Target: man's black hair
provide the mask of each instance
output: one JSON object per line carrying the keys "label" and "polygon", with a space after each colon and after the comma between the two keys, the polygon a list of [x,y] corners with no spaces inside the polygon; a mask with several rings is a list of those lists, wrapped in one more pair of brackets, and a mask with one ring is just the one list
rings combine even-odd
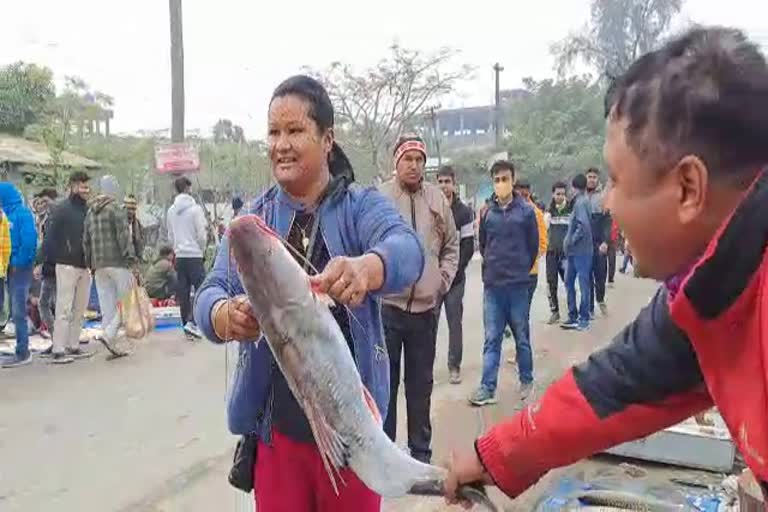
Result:
{"label": "man's black hair", "polygon": [[448,165],[444,165],[438,170],[437,177],[450,177],[455,184],[456,181],[456,174],[455,170],[452,166]]}
{"label": "man's black hair", "polygon": [[[304,75],[295,75],[283,81],[274,91],[270,103],[277,98],[288,96],[296,96],[306,101],[309,106],[308,112],[309,116],[316,124],[320,133],[333,128],[335,121],[334,108],[326,89],[317,79]],[[345,177],[350,183],[355,180],[354,173],[351,163],[342,149],[335,141],[328,156],[329,173],[333,176]]]}
{"label": "man's black hair", "polygon": [[174,181],[174,188],[178,195],[179,194],[186,193],[190,190],[192,186],[192,182],[186,177],[183,176],[178,178]]}
{"label": "man's black hair", "polygon": [[243,200],[239,197],[234,197],[231,204],[233,209],[235,211],[239,210],[243,208],[244,204]]}
{"label": "man's black hair", "polygon": [[572,180],[572,187],[580,191],[584,191],[587,186],[587,180],[585,174],[577,174]]}
{"label": "man's black hair", "polygon": [[166,258],[172,254],[174,253],[173,248],[167,245],[164,245],[159,248],[158,252],[158,256],[161,260],[162,259]]}
{"label": "man's black hair", "polygon": [[53,188],[44,188],[34,195],[35,198],[39,198],[46,197],[52,200],[56,200],[58,197],[58,192]]}
{"label": "man's black hair", "polygon": [[503,171],[510,171],[513,178],[515,175],[515,169],[514,165],[511,161],[505,160],[498,160],[491,165],[490,174],[492,177]]}
{"label": "man's black hair", "polygon": [[694,155],[701,159],[714,176],[731,176],[741,183],[749,183],[753,175],[768,163],[768,65],[757,45],[747,39],[743,32],[734,28],[714,27],[697,27],[670,41],[661,48],[638,59],[610,91],[606,103],[612,121],[625,121],[627,142],[640,158],[647,160],[659,173],[674,166],[685,155]]}
{"label": "man's black hair", "polygon": [[528,180],[522,179],[521,179],[516,182],[515,187],[515,188],[520,189],[532,190],[531,189],[531,184]]}
{"label": "man's black hair", "polygon": [[590,167],[585,171],[584,175],[590,174],[594,174],[598,176],[601,174],[599,169],[595,167]]}
{"label": "man's black hair", "polygon": [[75,171],[70,174],[69,179],[69,185],[73,185],[79,183],[87,183],[92,179],[86,172],[82,171]]}
{"label": "man's black hair", "polygon": [[553,194],[557,189],[566,189],[567,191],[567,185],[565,182],[561,181],[556,181],[552,186],[552,190]]}

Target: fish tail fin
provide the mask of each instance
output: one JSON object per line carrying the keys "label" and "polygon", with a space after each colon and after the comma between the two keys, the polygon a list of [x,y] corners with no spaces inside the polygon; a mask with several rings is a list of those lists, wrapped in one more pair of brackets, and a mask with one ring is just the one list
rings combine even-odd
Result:
{"label": "fish tail fin", "polygon": [[[482,484],[467,484],[460,486],[457,492],[457,497],[465,501],[469,502],[474,506],[480,507],[481,510],[485,510],[489,512],[498,512],[498,508],[489,498]],[[445,496],[442,480],[434,479],[420,482],[412,486],[408,493],[413,495],[426,496]]]}

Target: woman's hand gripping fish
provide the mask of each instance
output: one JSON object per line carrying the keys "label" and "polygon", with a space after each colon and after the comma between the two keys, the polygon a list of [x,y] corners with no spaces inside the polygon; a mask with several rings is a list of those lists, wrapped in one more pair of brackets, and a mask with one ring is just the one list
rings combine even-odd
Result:
{"label": "woman's hand gripping fish", "polygon": [[[363,385],[346,341],[328,306],[327,297],[320,297],[312,291],[308,276],[285,247],[277,234],[268,227],[259,216],[249,215],[237,219],[229,226],[230,247],[242,282],[262,331],[278,365],[295,397],[306,415],[329,477],[337,492],[341,468],[350,467],[370,489],[384,497],[393,498],[408,494],[441,495],[447,470],[417,461],[396,446],[386,435],[381,426],[381,418],[374,401]],[[467,485],[461,488],[458,494],[464,500],[493,511],[498,510],[480,487]]]}

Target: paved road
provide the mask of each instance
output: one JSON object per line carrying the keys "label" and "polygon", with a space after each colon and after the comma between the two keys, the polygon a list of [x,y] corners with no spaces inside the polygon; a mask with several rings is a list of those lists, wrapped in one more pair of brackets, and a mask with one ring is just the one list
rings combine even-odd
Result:
{"label": "paved road", "polygon": [[[226,476],[235,439],[226,431],[224,412],[227,376],[232,369],[233,353],[207,343],[190,344],[177,334],[157,333],[131,358],[106,363],[103,355],[70,365],[53,366],[37,361],[32,366],[0,372],[0,510],[11,512],[47,510],[108,512],[113,511],[171,511],[250,510],[250,500],[227,485]],[[514,372],[508,364],[502,372],[499,405],[480,410],[467,407],[465,398],[478,383],[482,348],[482,292],[478,260],[469,268],[465,311],[465,382],[459,386],[447,385],[447,328],[442,321],[435,370],[436,385],[433,406],[436,459],[444,457],[450,444],[469,442],[480,430],[520,407],[515,395]],[[538,387],[543,388],[569,364],[580,359],[594,347],[606,341],[652,295],[653,283],[618,276],[617,289],[610,292],[611,317],[597,321],[592,332],[567,334],[543,324],[548,315],[543,275],[533,309]],[[385,510],[442,510],[440,500],[409,498],[385,503]]]}

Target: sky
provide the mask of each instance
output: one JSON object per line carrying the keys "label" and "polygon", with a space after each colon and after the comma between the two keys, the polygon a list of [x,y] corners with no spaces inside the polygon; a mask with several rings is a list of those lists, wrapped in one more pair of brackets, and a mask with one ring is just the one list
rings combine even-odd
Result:
{"label": "sky", "polygon": [[[294,1],[223,0],[183,0],[185,57],[186,127],[208,135],[216,120],[225,117],[244,127],[247,138],[263,137],[266,130],[266,114],[271,91],[284,79],[305,67],[322,68],[334,61],[343,61],[362,68],[378,62],[393,42],[428,52],[447,45],[460,50],[460,60],[475,66],[477,71],[455,94],[441,102],[444,108],[487,104],[493,100],[493,63],[500,62],[505,68],[501,76],[501,88],[519,87],[524,77],[544,78],[554,76],[550,45],[583,26],[589,15],[589,0],[477,0],[450,5],[444,0],[390,0],[376,3],[357,0]],[[167,0],[28,0],[24,2],[2,0],[5,23],[0,31],[0,65],[22,60],[51,67],[58,86],[66,75],[80,76],[92,87],[115,97],[113,133],[135,133],[141,130],[167,129],[170,125],[170,60],[169,9]],[[764,0],[687,0],[680,21],[737,26],[768,48],[768,3]]]}

